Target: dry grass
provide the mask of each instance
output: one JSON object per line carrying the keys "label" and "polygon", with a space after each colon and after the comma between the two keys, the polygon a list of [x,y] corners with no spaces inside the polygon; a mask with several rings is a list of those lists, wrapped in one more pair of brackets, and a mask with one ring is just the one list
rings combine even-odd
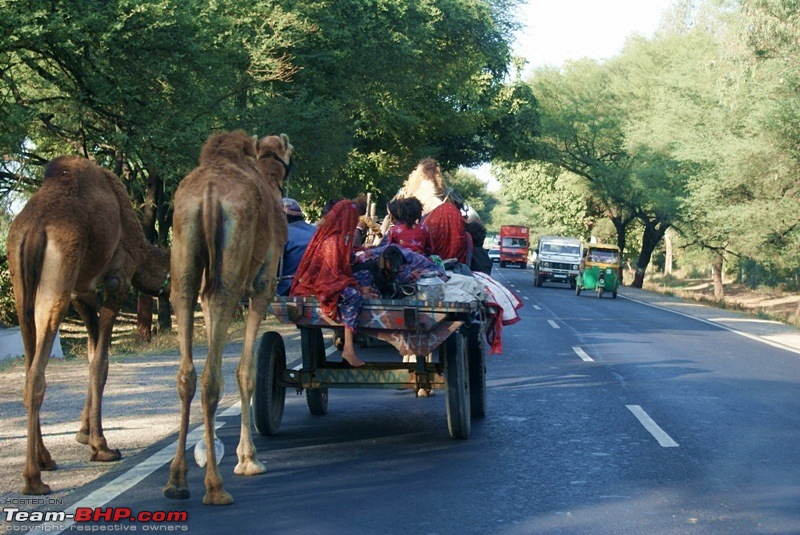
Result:
{"label": "dry grass", "polygon": [[645,279],[644,289],[687,299],[691,299],[710,306],[738,311],[764,319],[769,319],[795,326],[800,328],[800,318],[798,314],[800,303],[800,293],[784,291],[776,288],[761,288],[753,289],[737,283],[724,283],[724,299],[718,303],[714,298],[713,283],[711,279],[685,278],[680,278],[669,276],[652,276]]}
{"label": "dry grass", "polygon": [[[154,328],[151,342],[140,340],[137,331],[137,320],[135,312],[121,312],[114,327],[110,352],[111,356],[115,357],[135,354],[139,355],[160,354],[178,350],[178,346],[174,324],[171,331],[157,334]],[[60,332],[63,350],[67,358],[87,359],[87,338],[85,326],[77,316],[70,315],[61,325]],[[193,335],[193,346],[206,346],[205,330],[202,314],[198,309],[195,313],[195,325]],[[241,341],[244,336],[245,324],[243,316],[237,315],[229,331],[228,341]],[[271,321],[269,315],[264,323]]]}

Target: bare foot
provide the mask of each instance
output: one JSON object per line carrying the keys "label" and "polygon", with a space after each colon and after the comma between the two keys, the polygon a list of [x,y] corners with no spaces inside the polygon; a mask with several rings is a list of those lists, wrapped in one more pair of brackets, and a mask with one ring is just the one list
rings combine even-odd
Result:
{"label": "bare foot", "polygon": [[342,352],[342,356],[344,360],[348,362],[352,367],[359,367],[365,364],[355,353],[354,349],[350,348],[344,348]]}

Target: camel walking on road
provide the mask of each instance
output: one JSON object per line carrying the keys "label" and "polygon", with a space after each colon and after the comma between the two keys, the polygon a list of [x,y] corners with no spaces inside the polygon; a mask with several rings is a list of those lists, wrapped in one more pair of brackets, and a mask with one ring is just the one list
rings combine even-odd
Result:
{"label": "camel walking on road", "polygon": [[[153,295],[160,295],[169,291],[169,253],[148,243],[122,183],[116,175],[85,158],[63,156],[53,160],[46,168],[42,185],[11,224],[7,240],[8,259],[26,359],[23,401],[28,413],[26,458],[23,473],[23,494],[38,495],[51,493],[50,487],[42,482],[40,470],[54,470],[56,466],[43,442],[40,423],[40,411],[45,393],[45,370],[57,332],[71,302],[85,323],[88,333],[89,386],[76,440],[91,447],[91,461],[115,461],[121,457],[119,450],[109,448],[103,433],[101,413],[102,398],[109,368],[108,355],[113,326],[118,312],[132,285],[140,291]],[[103,288],[102,306],[97,306],[96,289]]]}
{"label": "camel walking on road", "polygon": [[197,375],[192,359],[192,335],[195,304],[199,293],[206,327],[208,352],[201,378],[202,400],[207,458],[203,504],[224,505],[234,502],[231,495],[224,490],[214,447],[214,418],[223,386],[221,360],[228,329],[238,304],[246,296],[250,296],[243,352],[236,371],[241,399],[241,427],[235,474],[252,475],[264,473],[266,469],[257,458],[251,432],[250,404],[255,384],[254,344],[257,332],[275,292],[279,261],[289,232],[281,201],[281,189],[288,176],[293,148],[285,134],[264,137],[256,142],[242,130],[212,135],[202,148],[199,166],[182,180],[174,196],[171,302],[175,313],[181,357],[177,379],[181,408],[180,429],[176,455],[171,465],[169,481],[162,491],[170,499],[187,499],[190,495],[187,480],[186,442],[191,402],[196,389]]}

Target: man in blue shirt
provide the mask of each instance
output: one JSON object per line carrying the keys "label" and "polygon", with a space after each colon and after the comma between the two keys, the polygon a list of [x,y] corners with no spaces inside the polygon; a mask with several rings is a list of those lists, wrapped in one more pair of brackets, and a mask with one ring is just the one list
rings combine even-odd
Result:
{"label": "man in blue shirt", "polygon": [[293,198],[282,198],[283,209],[288,221],[288,237],[283,254],[283,263],[281,278],[277,287],[277,295],[283,296],[288,295],[294,275],[309,243],[316,229],[314,225],[305,222],[305,217],[298,203]]}

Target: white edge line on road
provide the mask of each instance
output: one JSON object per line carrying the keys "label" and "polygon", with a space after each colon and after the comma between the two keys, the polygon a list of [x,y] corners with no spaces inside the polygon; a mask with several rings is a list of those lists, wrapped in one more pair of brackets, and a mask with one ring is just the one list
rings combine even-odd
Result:
{"label": "white edge line on road", "polygon": [[572,347],[573,351],[585,362],[593,362],[593,359],[580,347],[574,346],[576,347]]}
{"label": "white edge line on road", "polygon": [[[82,507],[91,508],[101,507],[140,482],[173,459],[177,445],[176,440],[119,476],[115,479],[78,502],[63,512],[67,514],[74,514],[77,509]],[[72,519],[61,522],[46,522],[33,527],[29,532],[49,533],[66,530],[75,523]],[[197,442],[203,438],[205,426],[201,425],[190,431],[186,438],[187,450],[194,447]],[[218,418],[233,417],[241,414],[241,402],[237,403],[216,416]],[[334,345],[326,348],[326,356],[338,351]],[[222,427],[227,422],[218,419],[215,423],[215,429]]]}
{"label": "white edge line on road", "polygon": [[555,329],[560,329],[560,326],[553,320],[547,320],[550,325]]}
{"label": "white edge line on road", "polygon": [[673,440],[666,432],[661,429],[643,409],[638,405],[625,405],[634,415],[651,435],[655,438],[662,447],[679,447],[678,443]]}
{"label": "white edge line on road", "polygon": [[539,306],[534,304],[533,307],[536,310],[541,310],[541,308]]}
{"label": "white edge line on road", "polygon": [[[78,508],[99,508],[140,482],[167,463],[171,462],[176,452],[177,440],[130,469],[99,489],[96,490],[63,512],[73,515]],[[40,524],[32,528],[29,532],[49,533],[58,532],[65,530],[74,524],[74,520],[66,520],[62,522],[49,522]],[[203,438],[204,426],[200,425],[187,434],[187,450],[194,447],[197,442]],[[240,404],[238,403],[216,417],[240,415]],[[226,421],[218,420],[215,424],[215,430],[225,425]],[[191,457],[186,461],[193,462]]]}
{"label": "white edge line on road", "polygon": [[720,323],[714,322],[688,314],[661,306],[652,304],[631,297],[619,295],[623,298],[643,305],[672,313],[710,325],[718,327],[738,335],[745,337],[749,339],[792,352],[796,354],[800,354],[800,350],[795,348],[754,335],[737,330]]}

